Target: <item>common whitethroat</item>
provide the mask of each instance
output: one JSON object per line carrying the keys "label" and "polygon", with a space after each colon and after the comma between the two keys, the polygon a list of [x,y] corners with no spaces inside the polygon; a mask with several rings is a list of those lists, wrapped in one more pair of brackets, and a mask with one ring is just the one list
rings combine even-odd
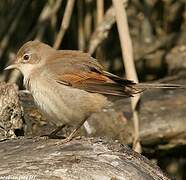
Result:
{"label": "common whitethroat", "polygon": [[15,68],[21,71],[24,77],[24,84],[26,89],[30,91],[36,103],[44,114],[46,114],[47,119],[58,127],[55,131],[50,134],[53,136],[65,125],[69,125],[74,127],[73,132],[64,141],[69,141],[92,113],[97,112],[113,104],[108,100],[107,96],[132,97],[134,94],[139,93],[149,88],[182,88],[182,85],[170,84],[146,84],[136,83],[132,81],[121,78],[104,70],[97,60],[92,57],[88,54],[80,51],[66,50],[57,50],[44,43],[41,42],[37,41],[29,41],[22,46],[18,52],[15,59],[15,63],[7,67],[6,70]]}

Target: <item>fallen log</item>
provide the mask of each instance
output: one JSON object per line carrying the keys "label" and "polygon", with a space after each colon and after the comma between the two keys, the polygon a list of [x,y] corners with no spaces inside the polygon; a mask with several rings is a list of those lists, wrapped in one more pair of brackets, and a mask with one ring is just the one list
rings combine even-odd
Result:
{"label": "fallen log", "polygon": [[91,179],[100,180],[104,179],[121,180],[126,180],[133,179],[138,180],[142,179],[151,180],[158,180],[162,179],[167,180],[169,179],[159,168],[143,156],[133,151],[126,146],[113,141],[108,141],[98,138],[91,138],[73,139],[72,141],[65,144],[60,144],[60,140],[35,138],[30,139],[28,138],[22,138],[20,139],[13,139],[0,142],[1,149],[0,150],[0,177],[7,179],[7,178],[14,179],[35,179],[57,179],[70,180],[81,179],[86,180]]}

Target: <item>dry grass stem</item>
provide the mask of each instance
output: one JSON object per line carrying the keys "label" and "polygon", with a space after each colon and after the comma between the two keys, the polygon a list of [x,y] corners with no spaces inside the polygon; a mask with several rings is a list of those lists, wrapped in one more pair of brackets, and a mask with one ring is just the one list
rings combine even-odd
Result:
{"label": "dry grass stem", "polygon": [[26,8],[31,1],[24,1],[21,6],[18,12],[16,17],[11,25],[8,29],[6,33],[6,34],[1,41],[0,46],[1,50],[1,54],[0,54],[1,56],[0,59],[3,55],[3,50],[4,52],[7,47],[9,43],[9,41],[12,35],[17,27],[19,23],[20,19],[25,11]]}
{"label": "dry grass stem", "polygon": [[[113,6],[111,6],[105,13],[102,21],[96,28],[92,34],[90,38],[89,44],[88,47],[88,52],[91,54],[93,54],[98,46],[100,45],[103,40],[107,38],[109,31],[114,23],[115,23],[115,12]],[[122,2],[125,6],[126,3],[126,0],[122,0]]]}
{"label": "dry grass stem", "polygon": [[46,4],[42,11],[38,20],[38,22],[37,26],[36,26],[38,30],[36,31],[38,31],[36,37],[36,38],[41,40],[43,36],[46,26],[44,26],[44,23],[49,20],[53,17],[55,16],[58,11],[61,5],[62,1],[63,0],[59,0],[54,2],[56,3],[51,6],[51,4],[49,3]]}
{"label": "dry grass stem", "polygon": [[84,27],[85,37],[86,43],[89,39],[92,31],[92,10],[91,6],[92,0],[85,0],[85,5],[86,13],[84,19]]}
{"label": "dry grass stem", "polygon": [[[19,24],[20,20],[26,9],[30,3],[32,1],[24,1],[21,6],[13,22],[7,31],[6,35],[5,35],[1,41],[0,46],[1,51],[0,56],[1,59],[3,57],[5,52],[9,45],[10,41],[11,38],[13,34],[17,28]],[[13,79],[13,81],[11,79],[11,83],[12,82],[16,82],[19,76],[20,76],[20,72],[16,71],[15,71],[10,74],[10,77],[14,76]],[[2,80],[6,80],[4,78],[6,77],[2,77]]]}
{"label": "dry grass stem", "polygon": [[79,0],[77,3],[78,13],[78,49],[80,50],[84,50],[85,48],[85,38],[84,34],[85,34],[84,30],[84,26],[83,21],[84,21],[83,14],[84,16],[83,12],[83,8],[84,10],[83,5],[83,0]]}
{"label": "dry grass stem", "polygon": [[69,26],[70,21],[74,5],[75,1],[76,0],[68,0],[67,3],[64,14],[64,17],[62,18],[61,25],[60,29],[58,33],[55,41],[53,47],[57,49],[58,49],[61,43],[63,38],[66,31]]}
{"label": "dry grass stem", "polygon": [[[122,1],[118,0],[112,0],[115,11],[117,25],[119,34],[122,51],[123,58],[124,62],[125,69],[127,78],[130,79],[135,80],[133,81],[138,82],[138,79],[135,67],[133,55],[132,40],[131,42],[130,33],[129,31],[127,17],[125,9],[123,6]],[[135,97],[131,99],[131,103],[133,111],[134,131],[134,138],[133,149],[137,151],[137,152],[141,152],[141,149],[139,141],[139,119],[138,112],[136,108],[139,101],[140,97],[141,96],[137,95]]]}
{"label": "dry grass stem", "polygon": [[104,0],[97,0],[97,25],[101,23],[103,19],[104,15]]}

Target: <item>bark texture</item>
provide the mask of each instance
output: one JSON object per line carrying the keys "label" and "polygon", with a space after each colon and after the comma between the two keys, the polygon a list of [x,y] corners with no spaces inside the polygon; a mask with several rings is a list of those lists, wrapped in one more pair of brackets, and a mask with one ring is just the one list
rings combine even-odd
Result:
{"label": "bark texture", "polygon": [[97,180],[129,180],[133,179],[138,180],[142,179],[147,180],[167,180],[169,179],[157,166],[153,164],[143,156],[133,151],[128,147],[113,141],[108,141],[98,138],[77,139],[65,144],[60,144],[60,140],[50,139],[46,140],[35,138],[33,139],[24,138],[20,139],[10,140],[0,142],[1,149],[0,152],[0,177],[19,177],[23,176],[30,177],[37,179],[49,179],[54,180],[58,179],[69,180],[74,180],[79,179],[88,180],[92,179]]}

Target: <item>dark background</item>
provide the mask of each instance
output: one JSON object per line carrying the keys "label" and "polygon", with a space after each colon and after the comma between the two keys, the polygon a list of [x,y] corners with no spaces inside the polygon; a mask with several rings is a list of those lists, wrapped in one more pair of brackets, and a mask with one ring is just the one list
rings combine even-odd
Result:
{"label": "dark background", "polygon": [[[186,62],[186,4],[185,0],[130,0],[126,6],[130,33],[133,44],[134,58],[138,75],[139,81],[148,81],[157,80],[169,76],[175,76],[181,72],[185,72]],[[18,82],[20,89],[24,88],[21,81],[21,76],[14,73],[6,72],[2,70],[11,62],[16,52],[23,44],[29,40],[38,39],[53,46],[60,28],[63,19],[67,1],[53,0],[1,0],[0,7],[0,81]],[[63,30],[65,33],[61,43],[59,49],[78,49],[89,53],[92,46],[93,40],[100,41],[91,53],[107,70],[121,76],[125,77],[125,71],[122,58],[120,43],[117,27],[115,22],[110,24],[109,28],[104,32],[108,35],[103,38],[99,38],[98,29],[101,23],[103,27],[109,24],[105,20],[104,16],[112,5],[112,1],[108,0],[102,1],[104,2],[103,16],[99,17],[102,21],[98,22],[97,18],[99,8],[96,0],[76,0],[74,6],[70,20],[69,27]],[[175,176],[179,179],[186,179],[186,163],[185,148],[177,149],[169,152],[165,151],[158,159],[158,165],[170,174]],[[145,155],[157,162],[156,156],[151,157],[150,153]]]}

